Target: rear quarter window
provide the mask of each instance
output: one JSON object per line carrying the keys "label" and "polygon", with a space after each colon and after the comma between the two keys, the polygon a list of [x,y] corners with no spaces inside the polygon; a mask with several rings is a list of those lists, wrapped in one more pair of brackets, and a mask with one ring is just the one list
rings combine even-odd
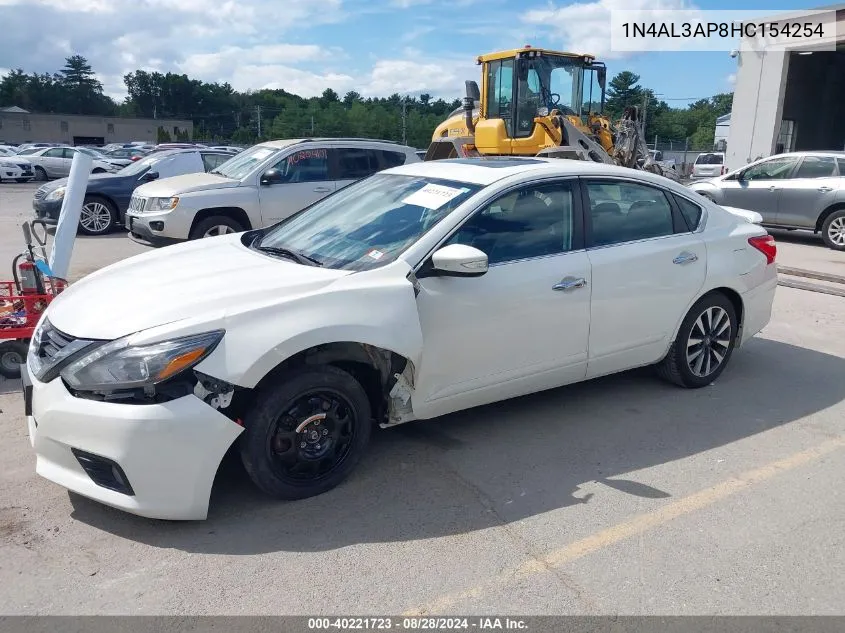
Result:
{"label": "rear quarter window", "polygon": [[700,223],[703,212],[702,208],[698,205],[682,197],[673,194],[676,202],[687,225],[690,231],[693,231],[697,229]]}

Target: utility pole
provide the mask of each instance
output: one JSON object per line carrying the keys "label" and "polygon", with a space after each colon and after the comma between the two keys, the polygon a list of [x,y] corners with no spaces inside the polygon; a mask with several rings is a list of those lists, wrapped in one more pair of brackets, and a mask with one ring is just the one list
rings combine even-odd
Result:
{"label": "utility pole", "polygon": [[407,145],[406,128],[406,113],[407,97],[403,97],[402,104],[402,141],[403,145]]}
{"label": "utility pole", "polygon": [[642,135],[645,140],[646,122],[647,109],[648,99],[648,91],[644,91],[641,122],[642,120]]}
{"label": "utility pole", "polygon": [[257,122],[257,129],[259,141],[262,136],[262,131],[261,110],[261,106],[257,104],[256,108]]}
{"label": "utility pole", "polygon": [[311,115],[311,137],[313,138],[315,134],[314,117],[315,116]]}

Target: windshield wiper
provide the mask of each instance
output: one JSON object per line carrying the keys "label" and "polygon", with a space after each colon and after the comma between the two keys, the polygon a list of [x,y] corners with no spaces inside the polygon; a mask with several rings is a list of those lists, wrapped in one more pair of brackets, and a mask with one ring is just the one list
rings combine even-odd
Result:
{"label": "windshield wiper", "polygon": [[297,262],[304,265],[311,265],[321,267],[323,266],[323,262],[307,255],[284,248],[268,246],[259,246],[254,247],[259,251],[292,259]]}
{"label": "windshield wiper", "polygon": [[208,172],[209,174],[220,175],[225,177],[225,175],[221,172],[216,169],[214,169]]}

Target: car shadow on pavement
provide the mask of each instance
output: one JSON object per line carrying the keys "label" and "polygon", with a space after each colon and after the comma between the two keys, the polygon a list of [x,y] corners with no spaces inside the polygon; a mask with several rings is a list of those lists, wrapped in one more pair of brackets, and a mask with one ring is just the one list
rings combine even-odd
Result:
{"label": "car shadow on pavement", "polygon": [[[241,555],[280,551],[303,552],[331,550],[360,543],[409,541],[465,533],[506,524],[581,503],[585,513],[604,494],[624,493],[650,499],[674,496],[672,490],[660,490],[625,477],[628,473],[685,458],[750,437],[823,410],[845,399],[845,359],[758,337],[733,356],[731,365],[714,385],[700,390],[686,390],[658,381],[649,370],[637,370],[463,412],[432,421],[413,423],[376,433],[369,453],[345,483],[324,495],[296,502],[277,502],[264,497],[251,484],[234,454],[223,461],[215,483],[207,522],[165,522],[136,517],[71,494],[74,518],[104,531],[156,547],[207,553]],[[579,489],[590,484],[591,494]]]}

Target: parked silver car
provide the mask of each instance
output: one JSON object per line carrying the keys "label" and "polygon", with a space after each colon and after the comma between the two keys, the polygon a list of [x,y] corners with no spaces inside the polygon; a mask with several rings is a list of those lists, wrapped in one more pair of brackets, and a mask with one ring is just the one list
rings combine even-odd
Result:
{"label": "parked silver car", "polygon": [[86,150],[83,152],[93,156],[92,173],[113,173],[119,170],[122,166],[103,159],[96,158],[90,150],[66,146],[53,147],[25,150],[22,154],[32,163],[37,180],[44,181],[50,179],[68,177],[75,152]]}
{"label": "parked silver car", "polygon": [[775,228],[800,229],[820,233],[826,245],[834,250],[845,251],[845,152],[826,151],[822,152],[798,152],[776,155],[756,161],[722,176],[691,184],[689,188],[719,204],[758,212],[763,216],[763,225]]}

